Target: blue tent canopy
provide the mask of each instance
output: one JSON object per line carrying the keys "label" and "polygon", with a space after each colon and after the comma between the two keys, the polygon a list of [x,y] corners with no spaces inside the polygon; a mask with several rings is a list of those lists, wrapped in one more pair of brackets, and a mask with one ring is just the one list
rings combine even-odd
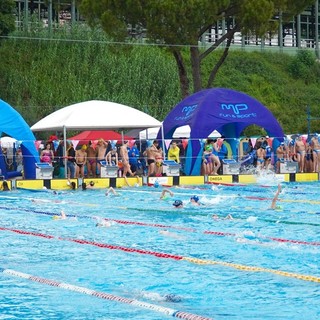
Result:
{"label": "blue tent canopy", "polygon": [[[24,174],[25,178],[30,179],[34,179],[36,175],[35,163],[39,161],[39,155],[35,147],[35,138],[33,134],[28,125],[19,113],[8,104],[0,99],[0,137],[4,133],[22,142],[21,144],[21,148],[23,156]],[[10,177],[10,173],[7,172],[5,167],[3,167],[3,163],[4,162],[0,161],[0,168],[2,169],[2,173],[6,178]]]}
{"label": "blue tent canopy", "polygon": [[177,127],[189,125],[191,129],[190,137],[191,141],[188,146],[185,168],[185,173],[191,175],[195,175],[200,173],[202,146],[201,140],[207,137],[214,130],[218,131],[229,140],[233,153],[236,154],[238,139],[243,130],[247,127],[254,124],[265,129],[269,136],[275,137],[281,141],[284,136],[282,128],[270,111],[257,100],[243,93],[234,90],[221,88],[213,88],[200,91],[184,99],[168,114],[163,123],[163,131],[165,139],[170,139]]}

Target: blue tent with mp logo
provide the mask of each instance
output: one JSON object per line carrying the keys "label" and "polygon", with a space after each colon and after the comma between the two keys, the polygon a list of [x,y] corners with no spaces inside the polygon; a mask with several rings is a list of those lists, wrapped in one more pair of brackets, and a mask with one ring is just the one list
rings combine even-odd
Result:
{"label": "blue tent with mp logo", "polygon": [[[282,141],[284,136],[283,130],[277,120],[270,111],[264,105],[254,98],[244,93],[229,89],[221,88],[214,88],[200,91],[182,100],[167,116],[163,121],[163,139],[171,139],[176,128],[186,125],[191,127],[190,138],[187,149],[185,166],[184,170],[187,175],[199,175],[200,173],[203,143],[203,139],[207,138],[213,130],[217,130],[227,141],[230,145],[235,159],[236,159],[239,138],[244,129],[251,125],[256,125],[262,127],[266,131],[268,135],[275,138],[274,141]],[[159,132],[158,137],[161,138],[162,134]]]}

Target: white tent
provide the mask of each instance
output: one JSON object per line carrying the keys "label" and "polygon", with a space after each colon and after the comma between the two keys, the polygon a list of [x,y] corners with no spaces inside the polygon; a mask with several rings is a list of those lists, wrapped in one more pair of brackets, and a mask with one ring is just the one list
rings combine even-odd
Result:
{"label": "white tent", "polygon": [[[155,127],[157,128],[150,128],[140,131],[139,135],[139,139],[142,140],[155,140],[159,131],[160,127]],[[189,138],[190,136],[190,132],[191,130],[189,125],[184,125],[186,126],[178,127],[173,134],[173,138],[175,139],[180,138]],[[220,133],[218,131],[214,130],[208,137],[209,138],[216,138],[221,137]]]}
{"label": "white tent", "polygon": [[13,148],[14,146],[17,142],[18,141],[14,138],[7,136],[3,137],[0,138],[0,143],[1,147],[6,148]]}
{"label": "white tent", "polygon": [[[142,129],[161,126],[161,122],[149,115],[136,109],[120,104],[106,101],[92,100],[71,105],[58,110],[52,113],[36,123],[31,128],[32,131],[63,131],[64,141],[64,153],[66,149],[66,130],[98,130],[117,129],[123,131],[125,129]],[[67,164],[65,160],[65,172],[67,175]]]}
{"label": "white tent", "polygon": [[71,105],[55,111],[38,122],[31,127],[31,131],[53,131],[76,130],[92,130],[115,129],[121,130],[126,129],[132,129],[136,128],[143,129],[151,127],[157,127],[161,126],[161,122],[147,114],[136,109],[120,104],[106,101],[92,100]]}

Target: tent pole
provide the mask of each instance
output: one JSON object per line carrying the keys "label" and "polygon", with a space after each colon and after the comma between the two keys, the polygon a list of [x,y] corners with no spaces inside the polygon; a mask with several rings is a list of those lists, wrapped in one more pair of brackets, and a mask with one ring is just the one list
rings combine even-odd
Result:
{"label": "tent pole", "polygon": [[124,144],[124,134],[122,129],[121,131],[122,145]]}
{"label": "tent pole", "polygon": [[164,132],[163,123],[162,121],[161,128],[162,144],[163,156],[163,160],[166,160],[166,154],[165,147]]}
{"label": "tent pole", "polygon": [[64,147],[63,154],[64,158],[64,162],[65,174],[65,178],[67,178],[68,171],[67,170],[67,165],[66,150],[67,150],[66,147],[66,128],[67,127],[63,126],[63,131]]}

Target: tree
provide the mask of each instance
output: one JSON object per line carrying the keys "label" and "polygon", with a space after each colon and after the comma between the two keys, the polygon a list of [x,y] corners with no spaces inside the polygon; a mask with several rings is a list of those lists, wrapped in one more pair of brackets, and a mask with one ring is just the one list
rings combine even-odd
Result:
{"label": "tree", "polygon": [[[230,46],[236,32],[261,36],[276,30],[278,25],[279,17],[284,20],[298,14],[315,0],[186,0],[99,0],[81,0],[80,9],[91,25],[100,24],[105,32],[119,41],[128,35],[127,31],[128,25],[134,26],[140,30],[146,30],[147,39],[168,49],[174,56],[178,69],[182,98],[189,95],[191,86],[188,74],[188,65],[185,60],[185,47],[189,50],[193,92],[197,92],[204,87],[211,87],[219,69],[227,57]],[[208,48],[204,49],[199,47],[199,42],[208,30],[216,27],[218,21],[226,21],[227,31],[219,38],[214,40]],[[202,80],[201,65],[205,58],[224,43],[224,49],[220,58],[214,66],[206,83]]]}
{"label": "tree", "polygon": [[1,0],[0,3],[0,37],[6,37],[9,33],[14,31],[15,29],[15,19],[14,12],[15,4],[14,0]]}

